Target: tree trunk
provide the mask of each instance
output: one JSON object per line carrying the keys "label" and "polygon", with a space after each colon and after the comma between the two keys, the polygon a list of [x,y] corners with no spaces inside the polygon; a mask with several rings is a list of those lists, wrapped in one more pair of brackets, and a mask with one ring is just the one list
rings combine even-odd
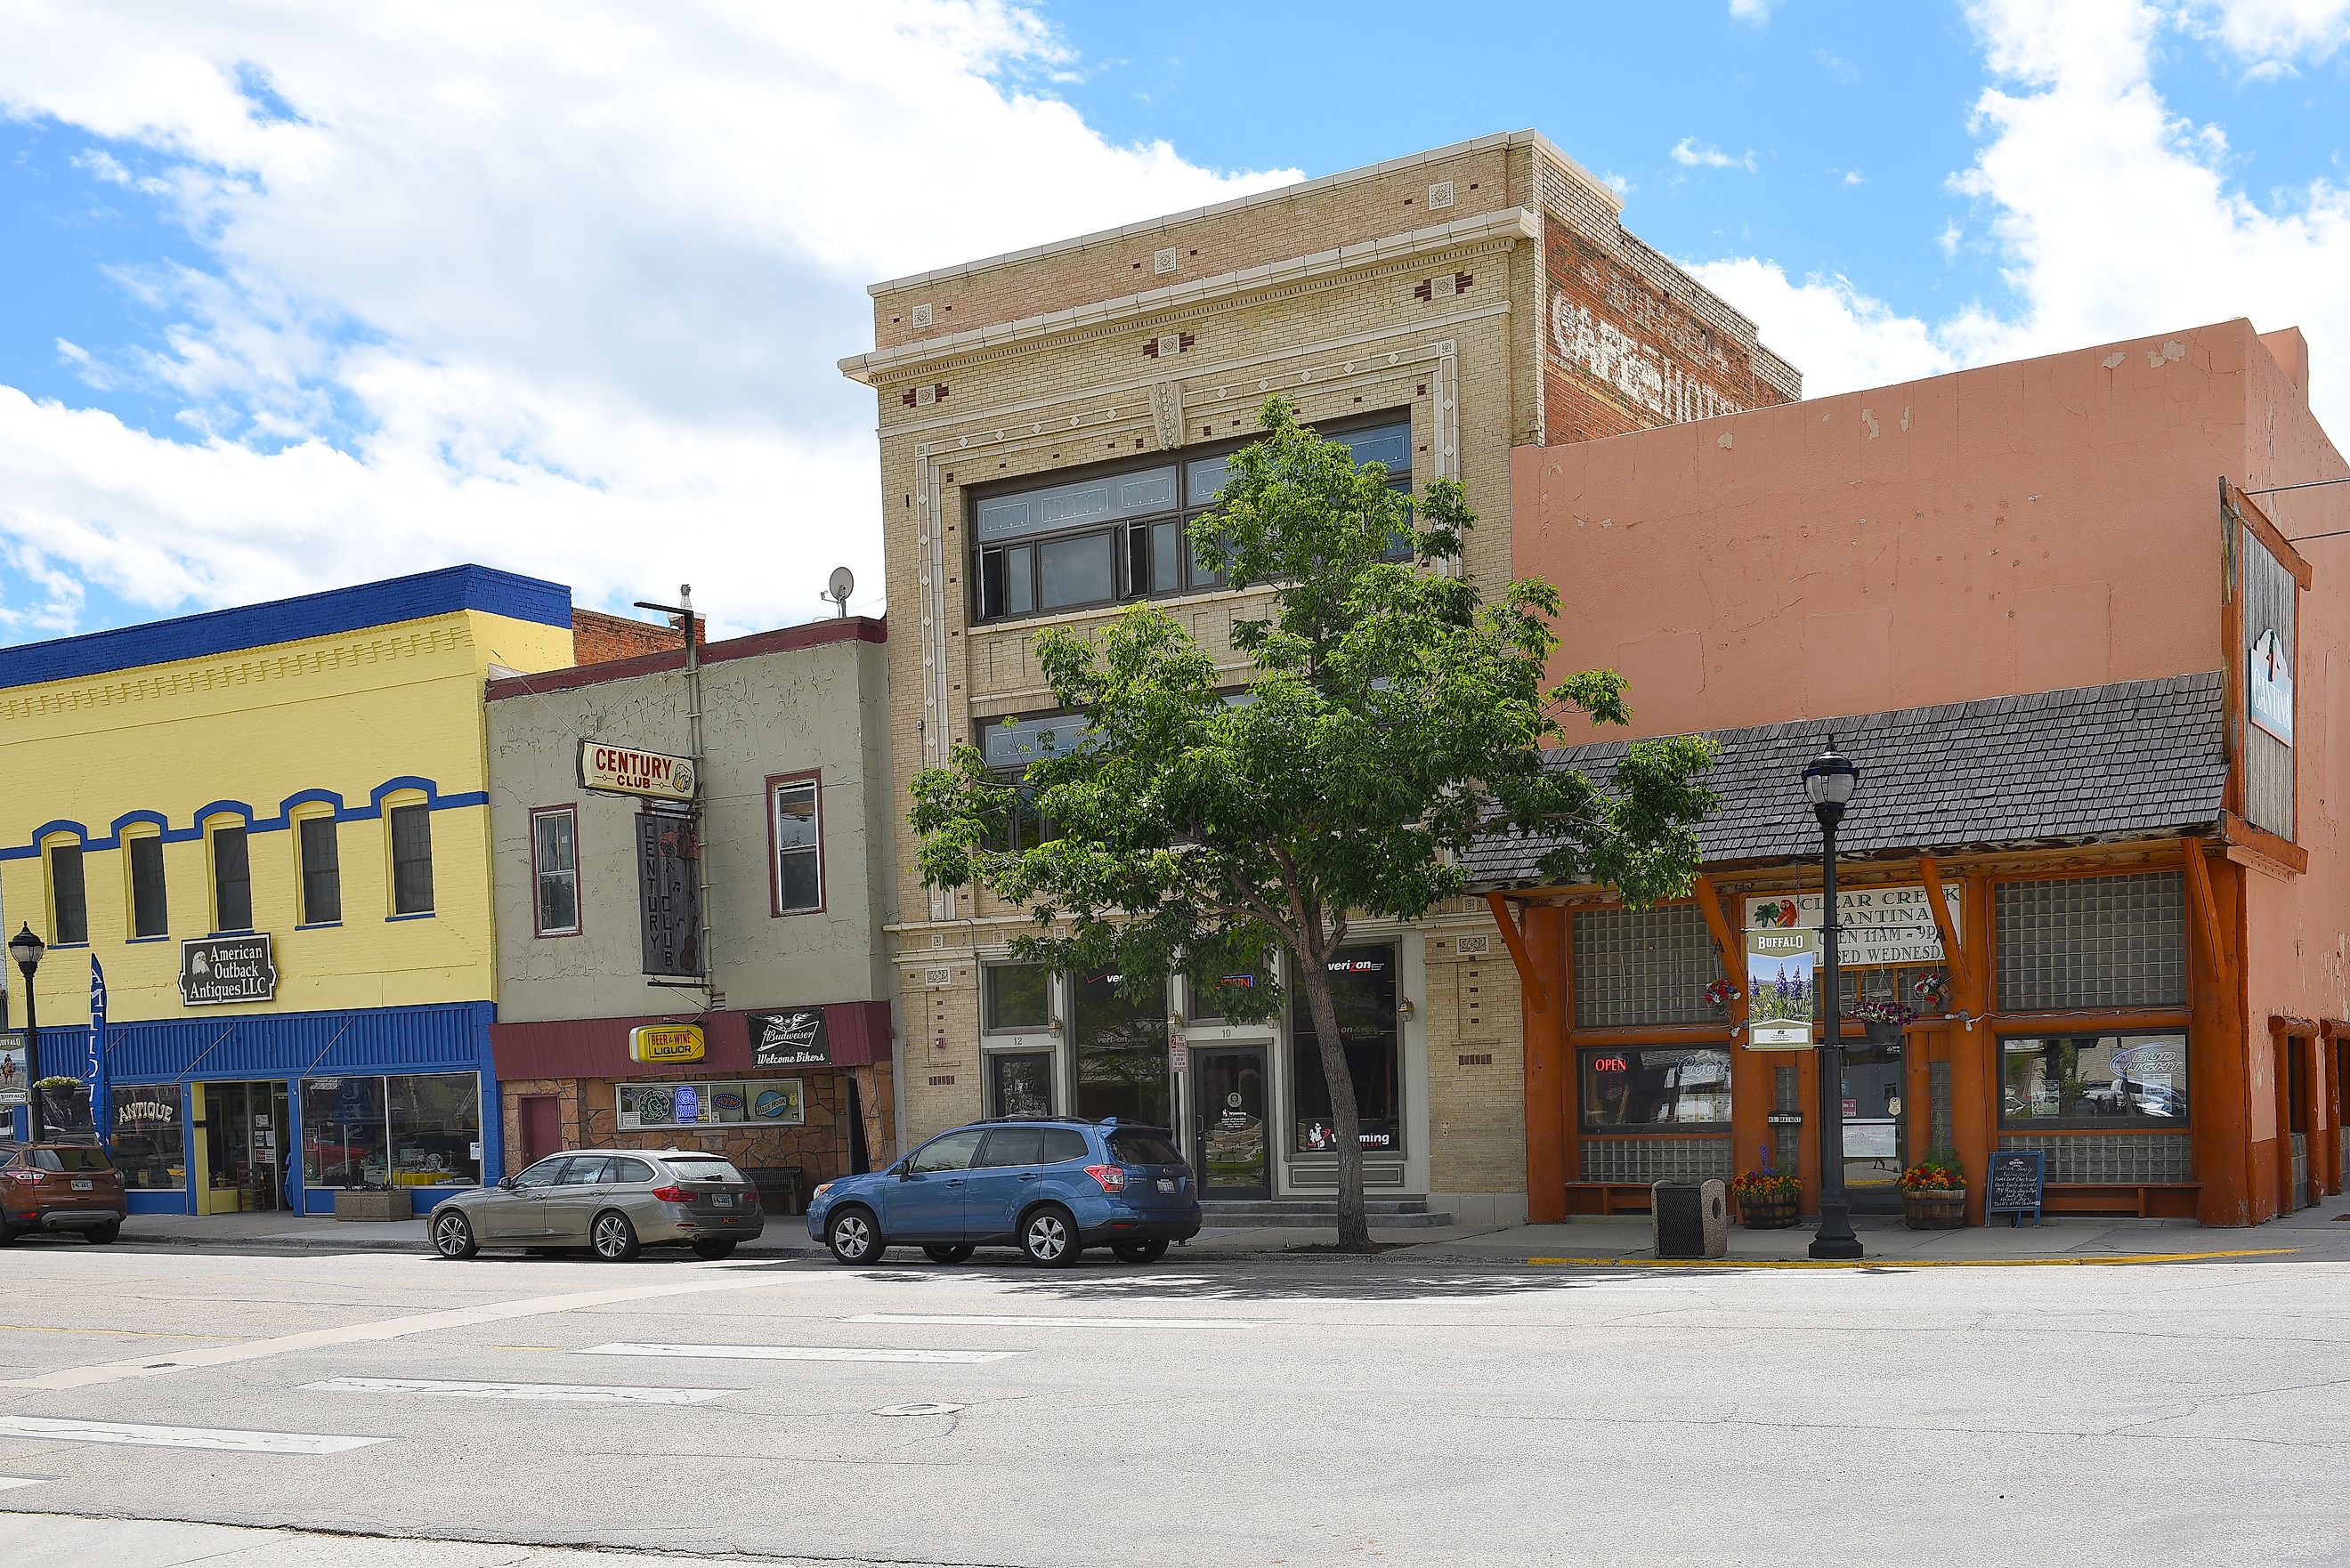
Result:
{"label": "tree trunk", "polygon": [[1338,1158],[1337,1215],[1337,1246],[1341,1251],[1367,1252],[1373,1250],[1367,1226],[1358,1106],[1333,999],[1326,953],[1315,960],[1299,962],[1300,978],[1313,1019],[1322,1068],[1328,1090],[1332,1125]]}

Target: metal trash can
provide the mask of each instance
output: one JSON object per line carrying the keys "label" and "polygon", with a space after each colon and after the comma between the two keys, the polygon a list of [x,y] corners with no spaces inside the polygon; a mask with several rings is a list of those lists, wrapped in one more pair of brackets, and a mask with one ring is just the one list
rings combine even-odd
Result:
{"label": "metal trash can", "polygon": [[1729,1232],[1726,1184],[1718,1179],[1699,1182],[1662,1181],[1651,1185],[1652,1231],[1655,1254],[1659,1259],[1707,1259],[1726,1257]]}

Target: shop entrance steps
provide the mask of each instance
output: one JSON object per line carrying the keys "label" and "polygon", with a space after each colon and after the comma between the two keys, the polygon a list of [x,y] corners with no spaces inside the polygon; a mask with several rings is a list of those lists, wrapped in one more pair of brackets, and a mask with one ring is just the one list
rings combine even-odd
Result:
{"label": "shop entrance steps", "polygon": [[[1201,1204],[1204,1226],[1213,1228],[1336,1227],[1336,1200],[1325,1199],[1278,1199],[1270,1200],[1205,1200]],[[1442,1227],[1453,1223],[1451,1213],[1429,1211],[1425,1198],[1367,1199],[1366,1210],[1372,1229]]]}

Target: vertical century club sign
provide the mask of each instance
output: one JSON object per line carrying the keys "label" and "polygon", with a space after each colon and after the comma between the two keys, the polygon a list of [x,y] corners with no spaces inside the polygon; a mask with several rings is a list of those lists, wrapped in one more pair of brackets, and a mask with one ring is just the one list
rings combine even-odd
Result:
{"label": "vertical century club sign", "polygon": [[578,776],[583,789],[634,796],[648,802],[636,821],[636,860],[639,877],[642,972],[655,978],[700,978],[703,968],[699,834],[692,808],[699,784],[694,759],[612,744],[590,739],[579,742]]}

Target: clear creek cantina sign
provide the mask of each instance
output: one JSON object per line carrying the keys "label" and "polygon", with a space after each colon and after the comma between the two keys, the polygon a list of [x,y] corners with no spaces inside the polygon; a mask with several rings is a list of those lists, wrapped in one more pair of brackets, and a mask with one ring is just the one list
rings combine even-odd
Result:
{"label": "clear creek cantina sign", "polygon": [[578,754],[578,777],[584,789],[688,803],[695,797],[698,773],[691,758],[605,743],[592,740],[582,740]]}
{"label": "clear creek cantina sign", "polygon": [[183,940],[179,988],[184,1004],[192,1007],[273,1001],[276,978],[270,935],[266,932]]}
{"label": "clear creek cantina sign", "polygon": [[[1843,966],[1941,964],[1945,960],[1938,927],[1924,888],[1919,886],[1838,889],[1838,960]],[[1822,895],[1810,892],[1748,898],[1745,924],[1747,930],[1819,929]],[[1953,922],[1960,920],[1960,885],[1945,881],[1942,890]]]}

